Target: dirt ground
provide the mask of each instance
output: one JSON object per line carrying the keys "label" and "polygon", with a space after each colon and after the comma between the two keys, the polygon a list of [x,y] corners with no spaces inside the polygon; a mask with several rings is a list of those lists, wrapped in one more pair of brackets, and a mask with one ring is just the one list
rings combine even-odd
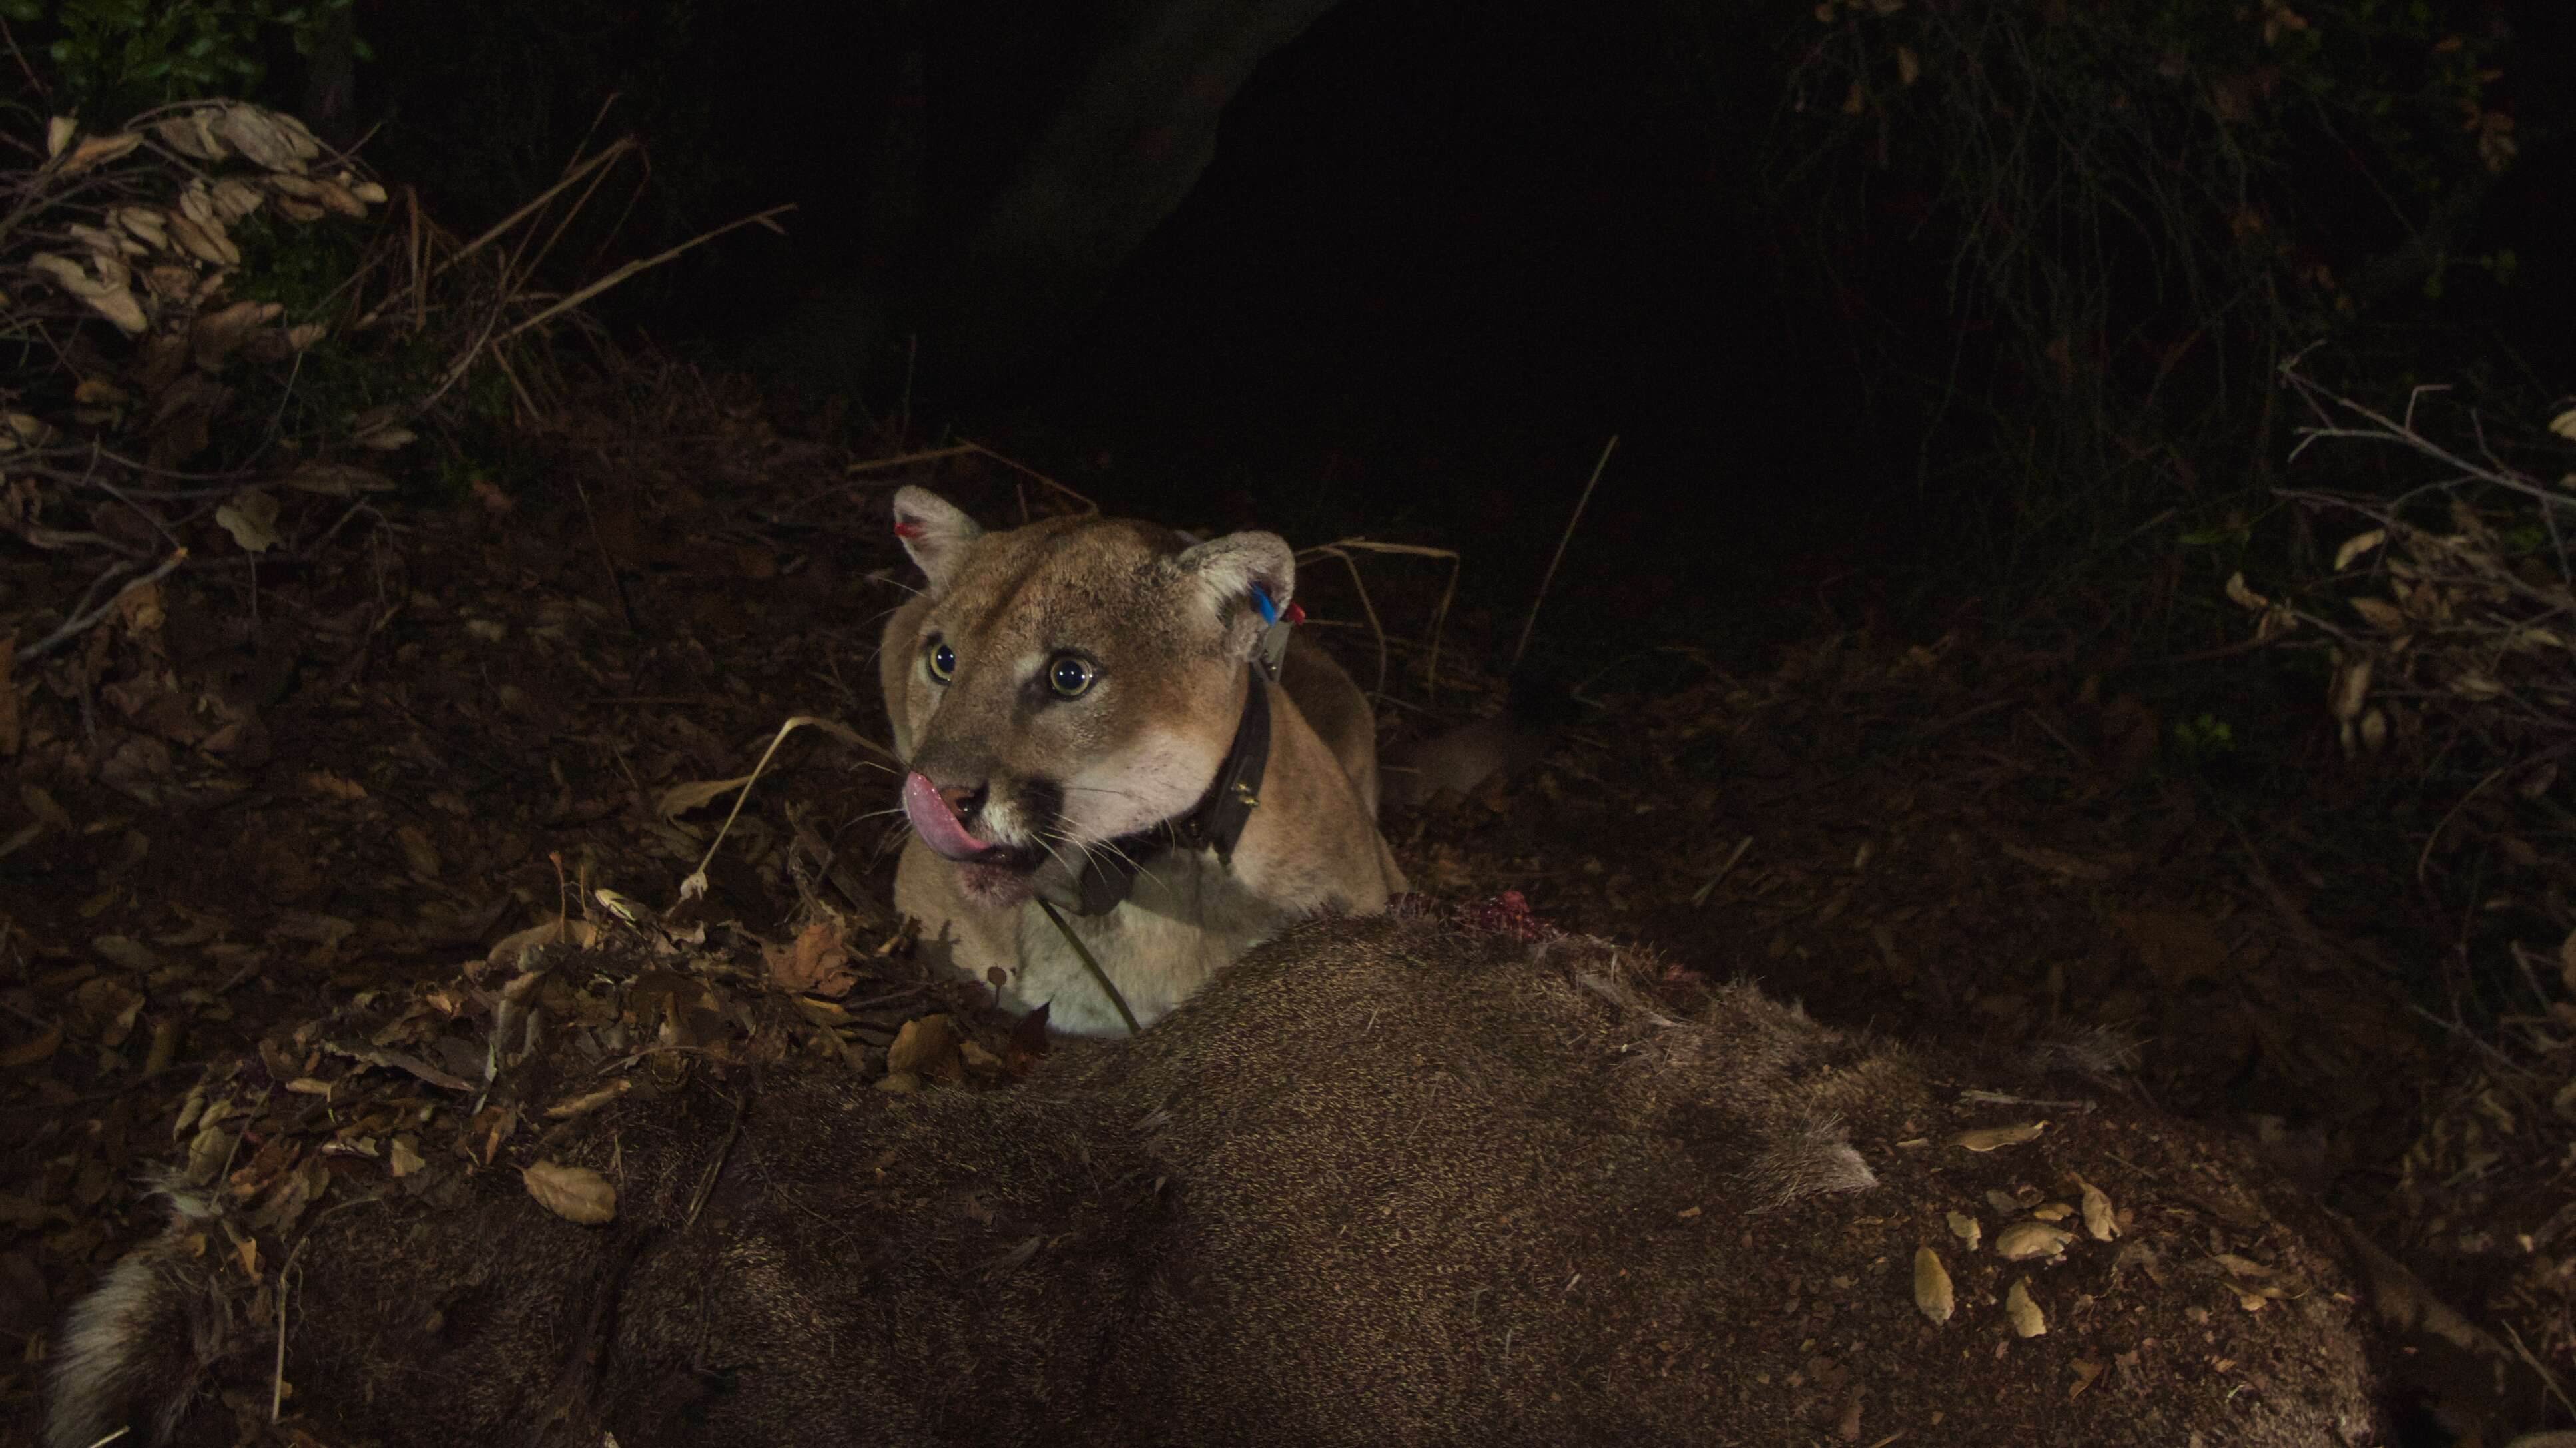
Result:
{"label": "dirt ground", "polygon": [[[705,857],[734,795],[687,787],[745,776],[786,720],[816,715],[882,741],[872,652],[903,572],[882,514],[886,492],[922,480],[1002,516],[1068,500],[992,459],[965,453],[897,467],[780,433],[744,394],[694,381],[635,413],[603,402],[460,489],[381,508],[314,564],[179,575],[61,651],[0,676],[16,711],[0,832],[0,1441],[26,1441],[49,1331],[63,1306],[158,1219],[142,1176],[190,1143],[209,1073],[266,1075],[230,1173],[256,1187],[291,1174],[267,1143],[339,1127],[321,1169],[366,1178],[392,1169],[400,1120],[367,1124],[331,1084],[365,1076],[436,1094],[474,1063],[333,1054],[297,1028],[351,1006],[436,999],[514,932],[631,905],[659,913]],[[1746,975],[1837,1024],[2127,1066],[2156,1105],[2239,1131],[2495,1338],[2564,1375],[2576,1369],[2565,1113],[2567,996],[2541,979],[2506,1012],[2538,1024],[2504,1048],[2461,1033],[2460,922],[2435,914],[2409,874],[2406,802],[2340,764],[2314,702],[2293,690],[2241,698],[2235,718],[2313,732],[2317,749],[2254,767],[2181,724],[2167,683],[1967,638],[1830,634],[1755,661],[1642,641],[1575,679],[1525,765],[1475,791],[1392,812],[1387,829],[1418,890],[1456,899],[1516,890],[1560,926],[1644,940],[1711,976]],[[790,735],[707,866],[706,928],[779,947],[813,1006],[798,1017],[862,1071],[884,1071],[902,1020],[973,1003],[921,980],[886,909],[894,780],[872,752],[813,727]],[[1497,710],[1511,620],[1451,618],[1430,677],[1436,575],[1363,565],[1384,645],[1339,570],[1320,570],[1307,605],[1364,686],[1378,680],[1391,753]],[[808,895],[838,911],[830,961],[787,945],[814,917]],[[10,558],[21,599],[64,582]]]}

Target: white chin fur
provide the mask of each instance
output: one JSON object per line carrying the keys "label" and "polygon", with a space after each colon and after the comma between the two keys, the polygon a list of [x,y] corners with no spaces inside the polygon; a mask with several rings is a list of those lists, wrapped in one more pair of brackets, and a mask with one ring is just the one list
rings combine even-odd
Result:
{"label": "white chin fur", "polygon": [[1095,843],[1126,835],[1192,808],[1204,793],[1222,758],[1222,749],[1211,752],[1202,743],[1158,730],[1146,734],[1130,747],[1098,761],[1065,781],[1064,832],[1079,843]]}

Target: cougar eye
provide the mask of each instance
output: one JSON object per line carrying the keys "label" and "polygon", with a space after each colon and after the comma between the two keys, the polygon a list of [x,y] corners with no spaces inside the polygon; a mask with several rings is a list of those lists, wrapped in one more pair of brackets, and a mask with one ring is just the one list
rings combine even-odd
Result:
{"label": "cougar eye", "polygon": [[1096,680],[1097,672],[1093,665],[1078,656],[1068,654],[1057,656],[1048,667],[1048,682],[1057,696],[1068,699],[1078,697],[1086,692]]}
{"label": "cougar eye", "polygon": [[927,666],[930,677],[935,683],[946,684],[952,680],[957,666],[957,659],[953,648],[943,641],[934,643],[927,652]]}

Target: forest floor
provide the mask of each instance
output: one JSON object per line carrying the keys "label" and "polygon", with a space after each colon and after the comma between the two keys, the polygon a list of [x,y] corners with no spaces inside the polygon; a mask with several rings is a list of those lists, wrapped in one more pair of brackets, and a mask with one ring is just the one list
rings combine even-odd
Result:
{"label": "forest floor", "polygon": [[[879,623],[908,574],[884,521],[883,495],[904,481],[932,481],[994,521],[1062,500],[981,454],[895,466],[782,434],[739,390],[682,381],[557,422],[526,459],[451,496],[396,506],[319,561],[197,585],[175,576],[157,608],[120,611],[69,649],[0,677],[18,712],[11,784],[0,796],[0,1341],[0,1425],[31,1425],[43,1346],[64,1304],[160,1219],[141,1174],[192,1143],[212,1062],[262,1083],[223,1171],[248,1190],[459,1167],[369,1102],[462,1089],[477,1062],[319,1049],[308,1025],[362,999],[489,1012],[483,962],[518,932],[635,903],[662,912],[706,854],[742,777],[788,719],[817,715],[884,739],[873,665]],[[2137,1090],[2168,1109],[2240,1131],[2487,1330],[2576,1372],[2568,1281],[2576,1238],[2564,1129],[2566,1060],[2480,1042],[2456,1028],[2455,926],[2422,903],[2402,829],[2322,751],[2312,771],[2247,771],[2220,752],[2183,750],[2164,700],[2063,657],[1965,638],[1808,637],[1757,663],[1645,646],[1608,677],[1573,681],[1571,714],[1525,769],[1390,815],[1387,830],[1418,891],[1456,899],[1516,890],[1558,925],[1650,942],[1711,976],[1748,975],[1829,1021],[1972,1050],[2125,1058]],[[920,978],[888,909],[894,778],[869,750],[811,728],[786,740],[708,865],[707,927],[769,947],[814,1042],[878,1073],[904,1019],[973,1004]],[[1430,678],[1428,582],[1362,561],[1386,654],[1339,570],[1319,570],[1304,596],[1326,638],[1382,701],[1390,752],[1496,710],[1511,629],[1495,619],[1452,619]],[[2576,1014],[2550,981],[2511,1008],[2541,1022]]]}

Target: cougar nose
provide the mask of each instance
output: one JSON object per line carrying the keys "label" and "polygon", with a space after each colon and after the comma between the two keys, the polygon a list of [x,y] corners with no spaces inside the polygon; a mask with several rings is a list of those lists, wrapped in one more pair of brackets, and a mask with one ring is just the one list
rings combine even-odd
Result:
{"label": "cougar nose", "polygon": [[908,774],[902,789],[902,802],[906,816],[919,838],[936,853],[951,860],[970,861],[986,858],[1000,848],[993,842],[975,837],[968,824],[979,816],[989,793],[984,787],[940,787],[918,771]]}

